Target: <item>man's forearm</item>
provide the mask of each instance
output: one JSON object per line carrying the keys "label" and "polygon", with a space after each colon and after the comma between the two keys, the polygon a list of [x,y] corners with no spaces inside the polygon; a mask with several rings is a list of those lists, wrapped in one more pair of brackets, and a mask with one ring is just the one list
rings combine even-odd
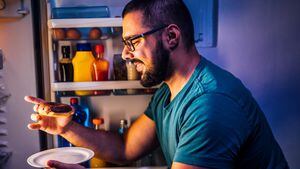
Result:
{"label": "man's forearm", "polygon": [[94,151],[96,156],[106,161],[116,163],[122,163],[126,162],[126,160],[124,148],[124,143],[123,139],[119,134],[106,131],[95,130],[81,126],[81,125],[75,122],[70,122],[66,129],[61,135],[73,144],[77,146],[84,147],[91,149]]}

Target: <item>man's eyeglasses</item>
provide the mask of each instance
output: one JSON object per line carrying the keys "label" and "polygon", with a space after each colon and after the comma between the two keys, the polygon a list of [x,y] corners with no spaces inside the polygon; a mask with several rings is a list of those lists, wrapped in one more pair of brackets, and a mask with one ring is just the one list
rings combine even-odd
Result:
{"label": "man's eyeglasses", "polygon": [[149,35],[158,31],[168,26],[166,25],[159,27],[144,33],[136,35],[133,36],[125,39],[122,39],[122,41],[127,48],[132,52],[135,51],[135,46],[134,48],[135,43],[133,41],[137,39],[145,37],[147,35]]}

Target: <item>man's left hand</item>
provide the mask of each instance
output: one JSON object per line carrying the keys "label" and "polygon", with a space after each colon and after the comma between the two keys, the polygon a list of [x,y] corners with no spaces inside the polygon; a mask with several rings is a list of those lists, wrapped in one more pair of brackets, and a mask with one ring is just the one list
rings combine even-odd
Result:
{"label": "man's left hand", "polygon": [[50,168],[61,169],[86,169],[82,166],[77,164],[68,164],[53,160],[49,160],[47,163],[47,164]]}

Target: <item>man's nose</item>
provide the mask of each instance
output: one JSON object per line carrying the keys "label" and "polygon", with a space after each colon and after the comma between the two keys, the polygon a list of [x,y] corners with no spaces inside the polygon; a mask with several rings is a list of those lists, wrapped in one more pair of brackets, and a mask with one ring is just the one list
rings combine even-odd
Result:
{"label": "man's nose", "polygon": [[134,56],[128,49],[128,47],[124,46],[122,53],[122,58],[123,60],[132,59],[134,58]]}

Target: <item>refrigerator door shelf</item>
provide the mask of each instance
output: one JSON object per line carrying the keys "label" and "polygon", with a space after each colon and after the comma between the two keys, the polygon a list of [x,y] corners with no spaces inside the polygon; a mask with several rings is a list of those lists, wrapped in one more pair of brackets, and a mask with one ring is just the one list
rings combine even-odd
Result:
{"label": "refrigerator door shelf", "polygon": [[[142,86],[138,80],[136,81],[112,81],[92,82],[62,82],[52,83],[51,86],[52,91],[65,91],[84,90],[104,90],[123,89],[146,89],[146,88]],[[156,86],[152,88],[158,88],[160,85]]]}

